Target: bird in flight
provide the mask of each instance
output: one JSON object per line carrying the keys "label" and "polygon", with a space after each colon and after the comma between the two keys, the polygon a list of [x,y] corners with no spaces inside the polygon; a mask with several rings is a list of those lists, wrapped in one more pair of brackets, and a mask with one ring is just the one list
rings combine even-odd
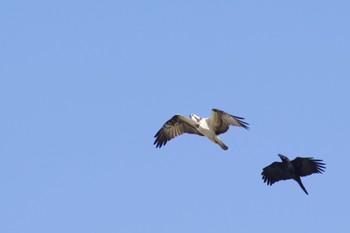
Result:
{"label": "bird in flight", "polygon": [[263,181],[267,183],[267,185],[272,185],[272,184],[281,180],[286,180],[291,179],[295,180],[306,194],[309,195],[303,184],[301,180],[301,177],[310,175],[314,173],[318,173],[322,174],[326,167],[322,160],[316,159],[309,157],[307,158],[297,157],[293,160],[290,160],[285,156],[281,154],[278,154],[282,161],[283,162],[274,162],[268,166],[264,168],[261,174]]}
{"label": "bird in flight", "polygon": [[184,133],[195,134],[202,136],[206,136],[210,140],[220,145],[223,150],[227,150],[228,148],[221,140],[217,135],[224,133],[228,130],[230,125],[241,127],[248,129],[248,123],[244,122],[244,118],[231,115],[223,111],[216,109],[212,109],[212,113],[210,117],[206,118],[203,118],[191,113],[190,118],[177,114],[167,121],[162,127],[155,135],[155,139],[154,144],[158,148],[165,146],[167,142],[176,137]]}

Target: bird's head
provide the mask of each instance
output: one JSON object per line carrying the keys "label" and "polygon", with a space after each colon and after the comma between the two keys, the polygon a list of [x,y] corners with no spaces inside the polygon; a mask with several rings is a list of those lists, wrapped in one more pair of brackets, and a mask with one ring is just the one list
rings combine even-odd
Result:
{"label": "bird's head", "polygon": [[289,159],[285,156],[281,154],[278,154],[279,158],[280,157],[283,162],[289,162]]}
{"label": "bird's head", "polygon": [[195,114],[190,114],[190,118],[194,121],[198,123],[199,122],[201,118]]}

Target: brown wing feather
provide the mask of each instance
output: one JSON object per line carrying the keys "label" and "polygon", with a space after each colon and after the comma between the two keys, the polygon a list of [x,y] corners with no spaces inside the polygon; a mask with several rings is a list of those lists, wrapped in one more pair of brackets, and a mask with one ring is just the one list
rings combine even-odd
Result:
{"label": "brown wing feather", "polygon": [[298,176],[305,176],[310,175],[314,173],[323,173],[326,167],[322,160],[316,159],[309,157],[308,158],[296,157],[295,159],[290,162],[292,162]]}
{"label": "brown wing feather", "polygon": [[155,139],[154,143],[156,146],[156,148],[164,146],[167,142],[176,137],[184,133],[195,134],[197,134],[203,136],[196,128],[196,124],[192,121],[180,115],[174,115],[171,119],[166,122],[162,127],[155,135]]}
{"label": "brown wing feather", "polygon": [[291,178],[289,174],[286,170],[284,164],[280,162],[275,162],[264,168],[261,174],[262,175],[262,179],[268,184],[266,185],[271,185],[276,182],[282,180],[292,179]]}
{"label": "brown wing feather", "polygon": [[243,121],[245,119],[244,118],[232,115],[229,114],[221,110],[216,109],[212,109],[212,114],[210,118],[210,119],[212,122],[213,126],[217,128],[215,131],[217,135],[224,133],[228,130],[230,125],[241,127],[246,128],[244,129],[249,129],[248,125],[250,125],[248,123]]}

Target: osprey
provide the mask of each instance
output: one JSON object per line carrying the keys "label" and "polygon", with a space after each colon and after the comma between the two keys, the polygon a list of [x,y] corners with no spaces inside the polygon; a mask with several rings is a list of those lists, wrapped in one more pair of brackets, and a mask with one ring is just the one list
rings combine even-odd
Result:
{"label": "osprey", "polygon": [[322,160],[314,159],[310,157],[308,158],[297,157],[293,160],[290,161],[287,157],[281,154],[278,154],[282,161],[283,162],[275,162],[264,168],[262,172],[262,178],[267,185],[271,185],[276,182],[281,180],[294,179],[307,195],[308,193],[303,184],[300,177],[310,175],[314,173],[322,173],[326,167]]}
{"label": "osprey", "polygon": [[224,133],[228,130],[230,125],[241,127],[248,129],[248,123],[244,122],[244,118],[231,115],[223,111],[216,109],[212,109],[212,115],[208,118],[202,118],[194,114],[190,114],[190,119],[178,114],[175,115],[163,125],[161,129],[154,135],[155,139],[154,143],[156,146],[156,148],[164,146],[169,141],[175,137],[180,135],[184,133],[195,134],[202,136],[206,136],[210,140],[220,145],[222,149],[227,150],[228,148],[220,139],[217,135]]}

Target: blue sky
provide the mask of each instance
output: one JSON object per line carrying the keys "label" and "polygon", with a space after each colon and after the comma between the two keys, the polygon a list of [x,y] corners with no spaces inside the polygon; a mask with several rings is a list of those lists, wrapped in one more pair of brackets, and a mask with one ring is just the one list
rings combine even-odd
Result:
{"label": "blue sky", "polygon": [[[12,1],[0,2],[0,66],[0,141],[0,231],[9,233],[74,232],[190,233],[195,232],[281,232],[346,232],[349,228],[349,184],[347,171],[350,160],[349,154],[350,46],[349,16],[350,3],[346,1],[207,1]],[[210,115],[212,107],[246,118],[251,127],[249,131],[233,127],[221,137],[230,150],[226,151],[204,138],[190,135],[179,136],[160,149],[153,147],[153,137],[165,121],[177,113],[187,116],[192,113],[205,117]],[[310,195],[306,196],[294,181],[279,182],[270,187],[263,183],[260,175],[262,168],[279,159],[278,152],[293,158],[297,156],[321,158],[327,165],[326,173],[302,178],[303,182]]]}

